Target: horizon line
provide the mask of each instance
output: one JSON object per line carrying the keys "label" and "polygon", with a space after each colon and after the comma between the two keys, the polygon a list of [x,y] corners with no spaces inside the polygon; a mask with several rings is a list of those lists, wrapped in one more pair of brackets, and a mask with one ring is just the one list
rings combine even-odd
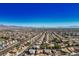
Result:
{"label": "horizon line", "polygon": [[15,25],[10,25],[0,24],[0,26],[9,26],[20,27],[24,27],[35,28],[79,28],[79,26],[56,26],[52,27],[54,26],[50,27],[43,26],[39,27],[31,26],[27,26]]}

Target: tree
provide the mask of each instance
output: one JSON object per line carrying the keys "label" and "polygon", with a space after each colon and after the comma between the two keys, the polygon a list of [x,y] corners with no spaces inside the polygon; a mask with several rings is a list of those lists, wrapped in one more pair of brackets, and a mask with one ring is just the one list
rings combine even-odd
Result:
{"label": "tree", "polygon": [[54,48],[56,49],[60,49],[62,47],[56,43],[55,44]]}
{"label": "tree", "polygon": [[45,48],[49,49],[49,44],[48,43],[44,43],[40,45],[40,48],[44,49]]}

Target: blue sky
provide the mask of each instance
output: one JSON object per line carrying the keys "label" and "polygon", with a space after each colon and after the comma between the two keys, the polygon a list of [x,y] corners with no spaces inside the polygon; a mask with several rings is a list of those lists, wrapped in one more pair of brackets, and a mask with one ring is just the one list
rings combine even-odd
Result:
{"label": "blue sky", "polygon": [[9,25],[23,26],[27,26],[30,27],[28,26],[35,27],[58,27],[62,26],[60,27],[67,26],[79,26],[79,4],[72,4],[70,3],[71,4],[66,4],[62,3],[64,4],[59,3],[59,4],[54,3],[48,4],[38,4],[40,3],[36,4],[33,3],[31,4],[26,3],[28,4],[15,4],[11,3],[13,4],[0,4],[0,24]]}

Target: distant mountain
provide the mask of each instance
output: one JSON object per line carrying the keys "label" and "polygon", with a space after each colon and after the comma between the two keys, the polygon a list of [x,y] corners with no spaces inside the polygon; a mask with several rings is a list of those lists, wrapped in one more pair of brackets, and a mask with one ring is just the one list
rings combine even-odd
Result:
{"label": "distant mountain", "polygon": [[8,29],[9,27],[4,25],[0,25],[0,30],[4,29]]}
{"label": "distant mountain", "polygon": [[79,26],[70,26],[70,28],[79,28]]}
{"label": "distant mountain", "polygon": [[64,27],[59,27],[62,28],[79,28],[79,26],[66,26]]}
{"label": "distant mountain", "polygon": [[[17,29],[24,29],[31,30],[35,28],[33,27],[29,27],[17,26],[12,26],[4,25],[0,25],[0,30],[7,29],[14,29],[12,30]],[[59,27],[55,27],[58,28],[79,28],[79,26],[67,26],[63,27],[61,26]],[[52,28],[54,28],[53,26]],[[43,27],[43,29],[44,29],[44,28]]]}
{"label": "distant mountain", "polygon": [[0,30],[7,30],[7,29],[9,30],[12,29],[10,30],[14,29],[12,30],[17,29],[25,29],[30,30],[32,29],[28,27],[18,26],[10,26],[4,25],[0,25]]}

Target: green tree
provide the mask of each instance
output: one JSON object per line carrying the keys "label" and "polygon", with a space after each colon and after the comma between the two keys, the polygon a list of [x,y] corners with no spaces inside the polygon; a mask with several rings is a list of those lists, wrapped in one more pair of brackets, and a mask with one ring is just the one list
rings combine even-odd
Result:
{"label": "green tree", "polygon": [[56,49],[60,49],[61,47],[62,46],[58,45],[58,43],[53,44],[55,45],[54,48]]}

